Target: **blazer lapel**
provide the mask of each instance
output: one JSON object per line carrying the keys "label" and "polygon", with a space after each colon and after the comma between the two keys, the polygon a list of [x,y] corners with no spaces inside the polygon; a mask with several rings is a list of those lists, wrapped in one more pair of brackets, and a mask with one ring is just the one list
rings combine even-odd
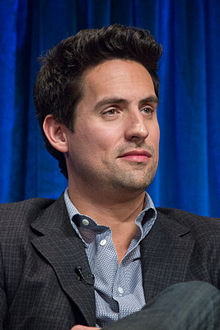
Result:
{"label": "blazer lapel", "polygon": [[[89,277],[91,273],[83,243],[78,236],[77,236],[70,223],[66,208],[64,203],[63,196],[62,196],[43,212],[32,225],[32,228],[40,234],[36,235],[32,242],[36,249],[46,258],[53,268],[58,278],[62,288],[73,302],[79,307],[89,326],[95,325],[96,318],[95,313],[95,302],[94,289],[92,281]],[[75,269],[80,266],[85,280],[80,279]],[[89,281],[92,284],[88,284]]]}
{"label": "blazer lapel", "polygon": [[154,225],[146,238],[142,241],[141,246],[142,269],[143,277],[143,283],[146,302],[151,298],[170,285],[179,282],[183,282],[185,279],[187,268],[194,244],[194,242],[191,236],[189,228],[186,227],[169,218],[158,211],[158,217]]}

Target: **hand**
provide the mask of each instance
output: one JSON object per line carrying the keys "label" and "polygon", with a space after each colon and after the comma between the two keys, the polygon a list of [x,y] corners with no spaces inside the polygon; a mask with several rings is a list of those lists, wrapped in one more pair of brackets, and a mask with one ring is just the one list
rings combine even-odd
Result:
{"label": "hand", "polygon": [[101,330],[101,328],[94,327],[90,327],[82,325],[77,325],[73,326],[70,330]]}

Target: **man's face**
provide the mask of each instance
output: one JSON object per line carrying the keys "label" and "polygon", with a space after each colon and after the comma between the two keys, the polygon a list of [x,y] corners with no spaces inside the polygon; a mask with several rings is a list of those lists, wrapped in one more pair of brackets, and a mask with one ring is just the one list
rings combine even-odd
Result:
{"label": "man's face", "polygon": [[144,191],[154,178],[158,164],[159,142],[159,129],[156,112],[157,106],[157,101],[151,76],[143,66],[135,61],[114,59],[106,61],[86,71],[83,76],[83,96],[75,110],[74,132],[67,131],[68,150],[66,154],[69,182],[82,187],[93,186],[95,190],[101,187],[102,191],[129,192],[133,191],[140,192]]}

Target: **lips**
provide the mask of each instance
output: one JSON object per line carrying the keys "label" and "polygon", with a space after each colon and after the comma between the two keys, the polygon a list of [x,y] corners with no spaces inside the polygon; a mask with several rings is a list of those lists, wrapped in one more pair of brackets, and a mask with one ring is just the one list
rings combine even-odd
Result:
{"label": "lips", "polygon": [[119,156],[119,158],[127,159],[128,160],[138,162],[145,162],[152,156],[148,151],[144,150],[131,150],[133,151],[126,152]]}

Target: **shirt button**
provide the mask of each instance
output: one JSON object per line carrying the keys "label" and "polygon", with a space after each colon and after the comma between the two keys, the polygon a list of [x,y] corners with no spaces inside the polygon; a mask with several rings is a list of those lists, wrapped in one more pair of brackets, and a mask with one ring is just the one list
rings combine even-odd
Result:
{"label": "shirt button", "polygon": [[83,225],[88,226],[89,224],[89,220],[87,219],[83,219],[82,222]]}
{"label": "shirt button", "polygon": [[103,246],[105,245],[107,241],[105,240],[107,239],[103,239],[102,241],[101,239],[100,245]]}
{"label": "shirt button", "polygon": [[123,288],[122,287],[118,287],[118,291],[121,296],[124,292]]}

